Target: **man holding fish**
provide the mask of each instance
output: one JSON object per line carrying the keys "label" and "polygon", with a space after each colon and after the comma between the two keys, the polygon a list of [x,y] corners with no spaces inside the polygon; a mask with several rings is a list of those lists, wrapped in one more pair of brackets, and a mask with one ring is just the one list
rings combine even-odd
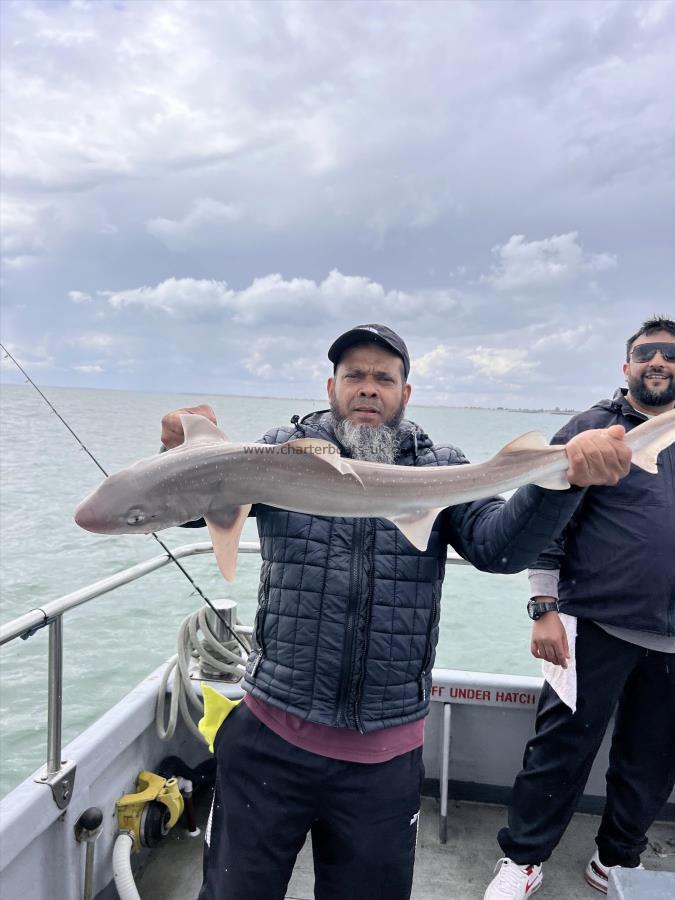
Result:
{"label": "man holding fish", "polygon": [[[562,536],[541,555],[530,572],[533,655],[542,659],[546,682],[540,698],[534,737],[528,742],[523,769],[516,778],[506,827],[497,836],[503,853],[498,872],[485,892],[485,900],[524,900],[542,884],[542,862],[549,858],[569,823],[612,715],[616,711],[607,781],[605,810],[596,839],[597,848],[586,867],[584,876],[589,885],[606,894],[611,867],[637,867],[647,844],[647,832],[673,790],[675,772],[675,444],[662,450],[656,476],[633,466],[629,476],[613,487],[589,487]],[[628,339],[623,369],[628,387],[573,418],[552,440],[562,445],[584,429],[622,424],[629,432],[647,421],[664,422],[675,407],[675,320],[654,316]]]}
{"label": "man holding fish", "polygon": [[[262,564],[254,647],[243,682],[245,698],[225,720],[216,737],[217,781],[207,836],[201,900],[223,898],[283,899],[296,857],[310,830],[312,834],[317,899],[404,900],[410,896],[423,772],[422,744],[438,630],[439,606],[448,544],[482,571],[516,572],[531,564],[564,527],[590,485],[615,485],[630,469],[631,451],[621,426],[581,433],[567,444],[566,476],[573,488],[561,491],[560,474],[542,476],[556,491],[528,484],[506,501],[496,496],[459,503],[440,510],[386,512],[389,519],[303,512],[303,499],[288,491],[290,511],[258,501],[254,506],[261,542]],[[402,417],[410,396],[408,351],[402,339],[385,325],[369,324],[351,329],[335,341],[327,354],[335,369],[327,384],[330,408],[268,432],[261,440],[272,449],[291,441],[330,443],[342,454],[321,471],[354,487],[354,476],[372,492],[373,511],[388,508],[375,487],[393,468],[404,467],[411,476],[468,463],[457,447],[435,446],[422,429]],[[186,412],[204,415],[216,424],[212,409],[202,406],[169,414],[163,419],[162,442],[169,449],[182,446]],[[224,542],[216,523],[211,533]]]}

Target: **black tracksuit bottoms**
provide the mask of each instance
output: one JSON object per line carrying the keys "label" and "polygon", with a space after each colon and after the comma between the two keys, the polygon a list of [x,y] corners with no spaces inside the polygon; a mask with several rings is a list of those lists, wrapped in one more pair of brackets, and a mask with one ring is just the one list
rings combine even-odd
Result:
{"label": "black tracksuit bottoms", "polygon": [[241,702],[228,716],[215,738],[217,770],[212,812],[205,836],[204,873],[199,900],[283,900],[297,855],[311,830],[317,900],[408,900],[411,892],[421,791],[424,774],[421,747],[383,763],[365,764],[330,759],[295,747],[272,732]]}
{"label": "black tracksuit bottoms", "polygon": [[574,812],[613,711],[616,715],[607,774],[606,803],[596,840],[602,864],[635,867],[647,843],[646,833],[665,803],[675,782],[675,654],[647,650],[612,636],[590,621],[578,619],[576,649],[578,692],[576,714],[563,704],[547,683],[543,688],[537,714],[535,735],[526,746],[523,765],[514,785],[507,826],[499,832],[498,840],[505,856],[522,865],[542,862],[549,857],[560,840]]}

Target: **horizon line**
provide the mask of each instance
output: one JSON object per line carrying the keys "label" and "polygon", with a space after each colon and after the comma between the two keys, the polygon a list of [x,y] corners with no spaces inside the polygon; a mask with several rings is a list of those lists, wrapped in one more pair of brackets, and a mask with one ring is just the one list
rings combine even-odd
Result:
{"label": "horizon line", "polygon": [[[202,397],[219,397],[239,399],[251,399],[306,402],[325,404],[328,400],[308,397],[283,396],[264,394],[234,394],[188,391],[155,390],[134,388],[79,386],[47,384],[49,385],[37,385],[41,388],[54,388],[58,390],[67,390],[104,391],[147,394],[152,395],[173,394]],[[574,414],[579,410],[569,407],[564,408],[556,407],[513,407],[500,405],[492,406],[484,406],[472,404],[459,404],[453,405],[442,403],[433,404],[411,402],[409,406],[424,409],[470,409],[490,411],[497,411],[562,414]],[[7,382],[0,381],[0,388],[7,387],[31,387],[26,381]]]}

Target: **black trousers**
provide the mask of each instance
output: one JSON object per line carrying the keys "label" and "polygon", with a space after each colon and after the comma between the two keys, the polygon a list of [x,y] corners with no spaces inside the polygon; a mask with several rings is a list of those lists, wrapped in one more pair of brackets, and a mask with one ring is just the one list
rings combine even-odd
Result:
{"label": "black trousers", "polygon": [[522,769],[515,781],[507,826],[499,832],[498,841],[505,855],[522,865],[545,861],[559,842],[575,810],[611,716],[617,710],[607,774],[606,806],[596,839],[601,861],[606,865],[636,866],[647,843],[646,832],[670,795],[675,779],[675,655],[649,651],[611,636],[592,622],[578,619],[576,650],[578,693],[576,714],[572,713],[546,683],[540,697],[534,737],[527,743]]}
{"label": "black trousers", "polygon": [[424,774],[421,748],[380,764],[363,764],[333,760],[294,747],[267,728],[241,702],[227,718],[216,736],[217,775],[210,826],[207,830],[204,860],[204,879],[198,900],[283,900],[297,855],[311,830],[315,875],[316,900],[408,900],[411,891],[421,790]]}

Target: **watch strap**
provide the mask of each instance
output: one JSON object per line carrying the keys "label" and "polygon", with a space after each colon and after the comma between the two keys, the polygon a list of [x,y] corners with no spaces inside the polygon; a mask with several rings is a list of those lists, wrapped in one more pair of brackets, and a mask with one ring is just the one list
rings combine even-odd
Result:
{"label": "watch strap", "polygon": [[528,603],[527,608],[529,617],[534,620],[537,620],[546,613],[552,611],[559,611],[559,609],[557,601],[541,602],[531,599]]}

